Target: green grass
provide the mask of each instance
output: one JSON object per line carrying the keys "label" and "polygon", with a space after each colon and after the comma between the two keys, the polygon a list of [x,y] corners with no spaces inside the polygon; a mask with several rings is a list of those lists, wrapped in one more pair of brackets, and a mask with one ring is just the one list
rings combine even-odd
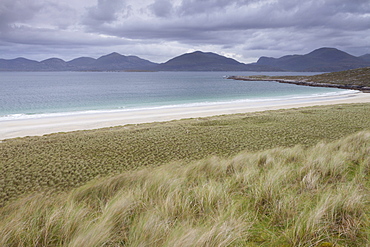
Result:
{"label": "green grass", "polygon": [[[243,152],[228,158],[213,157],[191,162],[179,161],[160,166],[125,172],[119,175],[93,181],[69,192],[54,195],[37,193],[11,203],[0,209],[0,246],[264,246],[367,246],[370,242],[369,218],[370,214],[369,194],[370,184],[370,131],[366,131],[329,143],[322,142],[310,147],[299,145],[288,148],[278,148],[255,152]],[[311,114],[317,110],[311,110],[307,113],[292,111],[281,113],[274,113],[268,116]],[[258,116],[252,120],[261,123]],[[245,117],[239,116],[241,122]],[[360,106],[349,106],[355,108]]]}
{"label": "green grass", "polygon": [[322,74],[320,75],[310,76],[309,79],[310,80],[317,82],[325,83],[344,84],[364,86],[370,87],[370,67],[365,67],[367,68],[362,68],[344,71],[329,73]]}
{"label": "green grass", "polygon": [[66,191],[80,186],[97,177],[102,177],[151,166],[156,166],[175,161],[191,161],[198,160],[215,155],[221,157],[230,157],[244,150],[255,151],[279,147],[291,147],[298,144],[308,147],[314,145],[320,141],[332,141],[357,132],[370,129],[370,104],[352,104],[344,105],[304,108],[266,112],[232,115],[158,123],[126,126],[89,131],[56,134],[40,137],[32,137],[12,139],[0,143],[0,206],[31,192],[44,191],[57,192]]}

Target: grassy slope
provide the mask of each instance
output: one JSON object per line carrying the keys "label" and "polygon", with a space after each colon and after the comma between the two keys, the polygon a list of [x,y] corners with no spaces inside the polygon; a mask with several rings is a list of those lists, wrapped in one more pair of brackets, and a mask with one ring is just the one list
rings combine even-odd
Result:
{"label": "grassy slope", "polygon": [[173,161],[182,160],[186,161],[197,160],[214,155],[225,157],[234,155],[244,150],[252,151],[263,150],[276,147],[289,147],[299,144],[306,146],[313,145],[322,140],[332,141],[362,130],[370,130],[370,104],[331,106],[245,114],[196,119],[103,129],[94,131],[83,131],[39,137],[33,137],[8,140],[0,144],[0,206],[26,193],[45,190],[64,191],[78,187],[99,176],[105,176],[148,166],[156,166]]}
{"label": "grassy slope", "polygon": [[148,168],[137,171],[126,172],[117,176],[90,183],[68,193],[55,196],[36,195],[25,198],[0,209],[0,246],[7,246],[322,246],[366,246],[370,241],[369,219],[370,213],[369,196],[370,182],[370,132],[366,131],[326,145],[321,143],[309,148],[298,146],[291,148],[278,148],[271,150],[253,153],[246,152],[229,158],[210,158],[188,164],[177,162],[155,168]]}
{"label": "grassy slope", "polygon": [[365,67],[367,68],[362,68],[344,71],[330,73],[320,74],[322,75],[309,76],[308,80],[321,83],[329,83],[340,84],[347,85],[345,84],[352,85],[366,86],[369,87],[370,85],[370,67]]}
{"label": "grassy slope", "polygon": [[276,79],[283,79],[300,81],[305,82],[327,83],[331,84],[348,85],[355,85],[367,87],[370,87],[370,67],[361,68],[337,72],[327,73],[311,76],[273,76],[269,77],[265,76],[261,77],[260,75],[255,78],[261,78],[265,79],[269,78]]}

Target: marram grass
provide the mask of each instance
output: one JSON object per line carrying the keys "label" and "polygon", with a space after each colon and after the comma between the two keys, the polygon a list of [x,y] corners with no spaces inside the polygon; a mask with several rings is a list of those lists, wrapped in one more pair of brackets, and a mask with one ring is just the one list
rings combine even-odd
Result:
{"label": "marram grass", "polygon": [[186,162],[172,162],[166,165],[147,168],[93,181],[72,191],[56,195],[46,194],[34,194],[10,203],[0,210],[0,246],[213,246],[368,246],[370,242],[370,206],[369,202],[370,176],[370,131],[358,133],[331,143],[322,142],[312,147],[307,148],[300,145],[289,148],[276,148],[265,151],[253,152],[244,152],[228,158],[212,157],[198,161]]}
{"label": "marram grass", "polygon": [[[78,187],[97,177],[102,177],[150,166],[157,166],[165,163],[182,160],[191,161],[202,159],[214,155],[221,157],[228,157],[236,154],[244,150],[253,151],[269,149],[277,147],[290,147],[300,144],[306,147],[314,145],[321,140],[332,141],[363,130],[370,130],[370,104],[351,104],[343,105],[305,108],[255,113],[241,114],[158,123],[133,125],[89,131],[81,131],[49,135],[41,137],[34,137],[10,139],[0,143],[0,207],[24,194],[32,192],[43,191],[59,192]],[[316,179],[314,173],[310,179]]]}

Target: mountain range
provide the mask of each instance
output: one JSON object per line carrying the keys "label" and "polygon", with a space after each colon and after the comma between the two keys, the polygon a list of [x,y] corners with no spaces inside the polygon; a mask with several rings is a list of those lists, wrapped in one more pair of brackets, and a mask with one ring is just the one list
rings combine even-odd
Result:
{"label": "mountain range", "polygon": [[347,53],[334,48],[320,48],[309,53],[305,55],[292,55],[284,56],[280,58],[261,57],[257,62],[258,65],[262,65],[274,67],[286,71],[306,71],[329,72],[340,71],[364,67],[370,66],[370,54],[358,57],[353,56]]}
{"label": "mountain range", "polygon": [[321,48],[304,55],[289,55],[278,58],[266,57],[259,58],[257,62],[248,64],[242,63],[234,59],[225,57],[214,53],[198,51],[181,55],[171,59],[164,63],[154,63],[136,56],[126,56],[115,52],[98,58],[84,57],[80,57],[69,61],[65,61],[59,58],[50,58],[39,62],[25,58],[7,59],[0,59],[0,71],[309,71],[328,72],[339,71],[370,66],[370,53],[357,57],[334,48]]}

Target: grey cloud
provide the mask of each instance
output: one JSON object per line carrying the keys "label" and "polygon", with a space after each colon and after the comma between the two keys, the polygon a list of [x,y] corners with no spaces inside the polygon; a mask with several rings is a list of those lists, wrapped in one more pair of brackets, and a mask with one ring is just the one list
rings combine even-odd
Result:
{"label": "grey cloud", "polygon": [[79,21],[79,14],[78,10],[74,9],[71,7],[67,5],[62,2],[47,2],[49,3],[43,5],[43,7],[38,13],[37,18],[42,22],[49,24],[49,25],[54,26],[63,30],[68,28],[71,26],[76,25]]}
{"label": "grey cloud", "polygon": [[214,0],[210,1],[196,0],[183,0],[181,4],[178,8],[178,13],[183,16],[196,14],[203,13],[208,14],[206,13],[212,14],[213,11],[219,11],[225,8],[230,6],[237,7],[248,5],[255,2],[262,1],[260,0]]}
{"label": "grey cloud", "polygon": [[37,29],[24,26],[22,26],[14,29],[5,36],[2,40],[8,43],[20,44],[27,45],[36,45],[52,47],[62,47],[87,46],[105,46],[121,44],[127,44],[132,42],[126,41],[119,38],[112,37],[108,39],[101,38],[97,36],[84,33],[76,33],[72,31],[64,30],[57,30],[42,28]]}
{"label": "grey cloud", "polygon": [[[340,0],[315,1],[311,0],[303,1],[298,0],[260,1],[236,1],[228,0],[208,1],[184,0],[179,4],[170,6],[168,1],[158,0],[148,7],[153,16],[146,17],[133,15],[116,25],[94,27],[97,32],[120,37],[156,42],[161,41],[179,42],[192,47],[198,47],[204,45],[211,45],[223,47],[230,50],[240,47],[245,49],[258,50],[261,54],[263,49],[271,51],[275,55],[283,55],[291,51],[297,53],[304,53],[322,46],[345,47],[354,39],[355,34],[349,34],[350,31],[356,30],[366,33],[369,29],[370,20],[368,15],[362,15],[370,12],[367,0],[356,1]],[[363,48],[366,44],[363,39],[358,38],[358,46]],[[238,51],[246,55],[245,51]]]}
{"label": "grey cloud", "polygon": [[169,17],[171,14],[173,10],[173,8],[172,3],[168,0],[156,0],[154,3],[149,6],[149,10],[150,8],[154,14],[158,17]]}
{"label": "grey cloud", "polygon": [[[78,22],[78,12],[63,3],[59,3],[54,0],[33,1],[23,0],[1,0],[0,5],[0,40],[5,40],[10,38],[7,36],[18,35],[14,33],[23,32],[23,29],[28,29],[33,30],[31,37],[38,35],[39,31],[43,32],[46,27],[56,30],[64,30]],[[25,41],[28,41],[27,37],[25,37]]]}
{"label": "grey cloud", "polygon": [[[281,13],[285,13],[289,17],[288,22],[294,23],[294,19],[297,27],[303,28],[317,26],[317,27],[336,28],[346,28],[350,29],[356,27],[358,24],[355,19],[365,13],[369,13],[370,9],[369,1],[365,0],[352,1],[346,0],[308,1],[297,1],[297,0],[290,3],[287,1],[279,1],[273,5],[274,20],[278,20],[282,18]],[[346,26],[338,26],[338,24],[343,22],[345,20],[347,24]],[[295,5],[292,9],[293,2]],[[366,20],[362,20],[366,23]],[[368,21],[370,20],[367,16]]]}
{"label": "grey cloud", "polygon": [[25,0],[0,0],[0,26],[1,30],[8,29],[13,25],[18,22],[23,22],[33,18],[42,8],[42,5],[36,2]]}
{"label": "grey cloud", "polygon": [[[0,45],[15,44],[39,46],[65,48],[77,47],[86,50],[90,47],[109,50],[119,46],[137,50],[146,51],[155,45],[158,51],[165,52],[172,47],[171,54],[193,48],[200,48],[224,49],[231,53],[240,53],[247,57],[251,50],[255,54],[268,55],[264,50],[268,51],[275,56],[293,53],[303,53],[322,46],[333,46],[339,48],[349,48],[345,51],[369,52],[370,18],[370,0],[207,0],[99,0],[92,2],[88,0],[79,0],[77,8],[73,0],[0,0]],[[159,50],[162,45],[168,48]]]}
{"label": "grey cloud", "polygon": [[98,24],[110,23],[114,21],[118,18],[120,12],[126,5],[124,1],[122,0],[98,0],[98,2],[96,6],[90,7],[88,9],[87,14],[84,21],[86,24],[94,24],[100,23]]}
{"label": "grey cloud", "polygon": [[[130,38],[137,38],[141,39],[150,38],[159,38],[172,40],[179,39],[192,40],[204,40],[209,36],[210,43],[215,38],[214,32],[223,31],[250,30],[280,28],[291,28],[302,29],[315,27],[355,29],[368,29],[368,23],[370,23],[370,17],[365,15],[360,14],[367,11],[345,0],[333,1],[297,1],[291,0],[269,1],[229,1],[223,0],[213,1],[183,0],[181,4],[175,7],[165,0],[158,0],[148,7],[158,17],[169,17],[167,18],[159,18],[148,17],[143,19],[137,16],[131,16],[113,26],[95,26],[90,28],[98,32]],[[359,0],[356,3],[360,5],[365,3]],[[335,7],[335,3],[339,3],[339,6]]]}

